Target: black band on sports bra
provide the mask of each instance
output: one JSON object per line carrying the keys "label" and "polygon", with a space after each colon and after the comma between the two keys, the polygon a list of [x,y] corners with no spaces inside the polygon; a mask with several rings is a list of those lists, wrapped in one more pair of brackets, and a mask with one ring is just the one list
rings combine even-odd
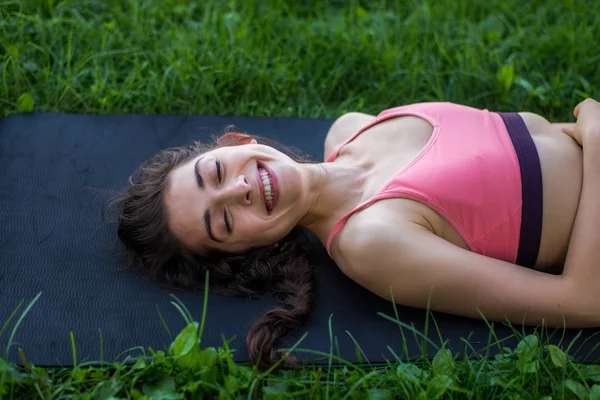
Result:
{"label": "black band on sports bra", "polygon": [[516,152],[520,167],[522,192],[522,214],[518,252],[516,264],[528,268],[534,268],[538,257],[541,239],[543,211],[543,187],[541,167],[539,156],[532,138],[521,116],[517,113],[498,113],[502,118],[506,126]]}

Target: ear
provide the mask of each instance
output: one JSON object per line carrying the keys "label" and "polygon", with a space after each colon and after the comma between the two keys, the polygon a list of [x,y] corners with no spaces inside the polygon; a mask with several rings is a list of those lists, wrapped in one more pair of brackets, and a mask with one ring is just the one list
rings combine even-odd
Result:
{"label": "ear", "polygon": [[217,139],[218,144],[223,145],[234,145],[257,144],[257,140],[246,134],[231,132],[233,133],[228,133],[223,135]]}

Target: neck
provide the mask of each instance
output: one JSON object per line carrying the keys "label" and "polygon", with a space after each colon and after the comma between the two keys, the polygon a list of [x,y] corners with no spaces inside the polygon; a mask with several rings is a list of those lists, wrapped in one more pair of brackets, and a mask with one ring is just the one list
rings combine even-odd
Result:
{"label": "neck", "polygon": [[361,199],[366,175],[365,169],[360,167],[341,163],[322,163],[320,164],[306,164],[308,203],[308,210],[298,225],[312,231],[324,243],[335,223],[345,214],[357,205]]}

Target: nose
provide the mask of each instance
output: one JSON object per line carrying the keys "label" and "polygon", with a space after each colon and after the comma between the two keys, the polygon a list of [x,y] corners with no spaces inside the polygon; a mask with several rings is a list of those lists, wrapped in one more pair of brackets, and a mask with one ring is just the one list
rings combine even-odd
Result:
{"label": "nose", "polygon": [[244,175],[239,175],[234,179],[229,182],[223,189],[223,200],[230,203],[249,204],[250,202],[250,197],[251,187]]}

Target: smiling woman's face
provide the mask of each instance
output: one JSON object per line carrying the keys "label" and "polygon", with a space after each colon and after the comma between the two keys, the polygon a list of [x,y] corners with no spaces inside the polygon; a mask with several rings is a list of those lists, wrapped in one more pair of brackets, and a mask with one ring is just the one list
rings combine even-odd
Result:
{"label": "smiling woman's face", "polygon": [[299,165],[286,155],[269,146],[259,145],[253,140],[247,144],[218,148],[198,156],[170,172],[164,198],[169,228],[184,245],[194,251],[203,253],[210,249],[234,253],[242,252],[254,247],[273,244],[289,233],[303,216],[305,199],[304,186]]}

